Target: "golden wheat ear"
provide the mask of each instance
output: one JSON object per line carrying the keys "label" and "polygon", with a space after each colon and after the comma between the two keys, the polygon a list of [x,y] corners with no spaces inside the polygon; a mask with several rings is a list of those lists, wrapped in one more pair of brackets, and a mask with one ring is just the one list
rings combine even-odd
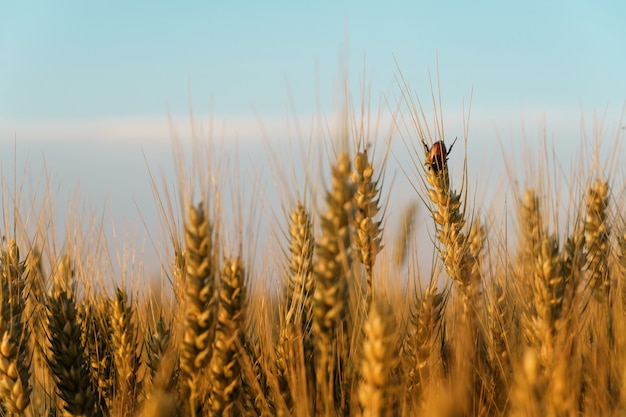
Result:
{"label": "golden wheat ear", "polygon": [[192,416],[203,415],[203,403],[209,392],[209,387],[203,381],[203,373],[211,358],[211,349],[214,337],[216,308],[215,294],[216,276],[215,272],[217,267],[214,263],[213,252],[212,227],[208,217],[208,213],[204,204],[200,203],[196,206],[189,206],[185,225],[184,280],[186,290],[185,295],[185,319],[183,340],[180,350],[181,368],[184,372],[186,383],[189,389],[189,404]]}
{"label": "golden wheat ear", "polygon": [[364,324],[364,334],[361,367],[361,378],[358,389],[358,395],[363,417],[378,417],[391,415],[394,390],[392,374],[395,370],[397,361],[394,350],[393,332],[394,324],[392,320],[393,314],[391,310],[377,299],[372,299],[368,316]]}
{"label": "golden wheat ear", "polygon": [[114,360],[114,350],[111,338],[112,334],[111,321],[111,304],[108,298],[100,298],[102,299],[83,301],[79,307],[79,317],[84,339],[84,347],[89,363],[89,368],[98,396],[97,406],[105,415],[109,413],[113,406],[113,397],[115,392],[116,376]]}
{"label": "golden wheat ear", "polygon": [[598,180],[588,189],[586,215],[584,228],[585,230],[585,241],[587,253],[587,269],[589,272],[589,285],[593,290],[594,296],[601,302],[607,302],[611,284],[609,271],[608,267],[610,252],[609,240],[610,236],[610,229],[607,220],[609,197],[609,187],[606,181]]}
{"label": "golden wheat ear", "polygon": [[357,249],[356,254],[359,261],[365,268],[367,284],[366,305],[370,304],[373,292],[373,270],[377,255],[381,250],[382,221],[377,218],[380,211],[380,190],[379,179],[374,176],[373,164],[369,161],[367,152],[360,152],[355,157],[354,164],[353,181],[356,185],[354,197],[356,208],[354,222],[355,227],[354,242]]}
{"label": "golden wheat ear", "polygon": [[141,359],[135,313],[132,301],[129,301],[126,291],[122,288],[116,288],[116,295],[112,302],[111,331],[111,338],[114,349],[114,360],[117,378],[116,389],[116,405],[122,413],[133,413],[137,406],[136,399],[142,381],[139,372],[141,364]]}
{"label": "golden wheat ear", "polygon": [[299,323],[302,328],[302,333],[310,339],[310,331],[313,309],[313,295],[314,291],[313,268],[314,242],[312,221],[303,204],[299,203],[290,215],[289,235],[290,239],[289,251],[290,255],[289,264],[289,278],[286,295],[285,325]]}
{"label": "golden wheat ear", "polygon": [[430,210],[435,223],[437,238],[441,244],[439,251],[446,270],[451,279],[455,282],[464,300],[464,308],[467,314],[473,308],[469,304],[472,300],[471,294],[477,290],[473,286],[471,270],[474,266],[474,262],[470,253],[468,239],[463,230],[465,223],[465,216],[461,192],[452,191],[450,180],[448,164],[444,164],[441,170],[435,170],[431,169],[426,172],[426,180],[430,187],[428,191],[429,198],[434,205]]}
{"label": "golden wheat ear", "polygon": [[[301,355],[307,358],[306,369],[307,374],[306,381],[311,381],[314,375],[312,367],[313,351],[313,343],[311,335],[311,325],[313,310],[313,294],[314,290],[313,269],[314,242],[313,235],[313,225],[309,214],[302,203],[299,202],[291,212],[289,218],[289,263],[287,288],[285,293],[284,308],[276,345],[276,368],[279,388],[287,409],[293,411],[294,401],[291,390],[290,375],[294,358]],[[294,352],[297,337],[301,340],[300,345],[302,352]]]}
{"label": "golden wheat ear", "polygon": [[161,313],[155,325],[151,325],[147,327],[145,339],[146,354],[147,358],[146,364],[149,370],[149,382],[153,385],[156,374],[161,368],[161,363],[165,355],[169,350],[171,342],[171,328],[166,322],[162,314]]}
{"label": "golden wheat ear", "polygon": [[7,244],[7,250],[3,251],[0,261],[0,300],[1,304],[0,319],[0,402],[10,415],[24,415],[30,403],[30,394],[32,390],[30,379],[30,369],[31,357],[29,345],[29,329],[24,320],[25,300],[25,279],[24,275],[25,267],[24,263],[20,261],[19,249],[14,239],[8,239]]}
{"label": "golden wheat ear", "polygon": [[242,379],[240,368],[239,352],[243,335],[243,325],[245,302],[245,272],[241,258],[224,259],[222,272],[220,275],[219,300],[213,353],[210,364],[209,373],[211,384],[211,391],[209,403],[209,416],[234,416],[239,415],[241,406],[238,400],[241,387]]}
{"label": "golden wheat ear", "polygon": [[97,401],[97,395],[93,388],[93,384],[89,370],[88,357],[81,342],[82,338],[81,327],[78,321],[78,315],[71,284],[73,278],[70,257],[64,256],[59,263],[55,277],[55,284],[47,303],[48,329],[48,346],[46,359],[56,386],[56,392],[62,403],[63,408],[70,416],[81,416],[88,415],[101,416],[101,411],[95,408]]}
{"label": "golden wheat ear", "polygon": [[351,164],[348,152],[339,153],[336,163],[332,168],[332,187],[326,194],[327,211],[322,214],[320,221],[323,235],[317,241],[316,251],[317,261],[314,266],[315,291],[314,296],[314,310],[312,326],[316,349],[316,403],[319,412],[327,415],[338,408],[346,411],[345,390],[349,383],[342,373],[347,365],[345,355],[348,349],[349,332],[348,327],[348,281],[352,263],[350,252],[350,218],[353,206],[354,186],[350,179]]}
{"label": "golden wheat ear", "polygon": [[443,371],[440,348],[443,344],[444,330],[444,312],[447,301],[447,295],[437,289],[436,282],[432,282],[421,297],[416,308],[410,316],[409,330],[404,345],[406,360],[409,369],[407,375],[408,383],[407,395],[411,397],[411,403],[416,404],[417,408],[421,408],[425,400],[423,396],[429,385],[440,377]]}

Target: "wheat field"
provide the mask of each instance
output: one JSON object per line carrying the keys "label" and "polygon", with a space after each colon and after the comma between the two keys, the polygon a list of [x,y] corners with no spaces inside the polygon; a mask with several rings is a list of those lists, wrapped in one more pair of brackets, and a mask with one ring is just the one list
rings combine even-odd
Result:
{"label": "wheat field", "polygon": [[[464,152],[473,142],[467,130],[446,159],[431,152],[437,141],[445,140],[441,107],[433,94],[433,115],[412,95],[406,94],[402,116],[394,117],[412,163],[403,170],[413,185],[415,203],[400,208],[390,197],[386,165],[393,156],[384,146],[372,147],[367,131],[347,115],[345,127],[330,143],[320,178],[311,165],[304,183],[293,186],[274,222],[268,220],[272,235],[283,235],[281,251],[252,244],[243,225],[245,216],[256,216],[253,204],[246,210],[235,177],[198,156],[186,166],[179,156],[176,189],[162,187],[154,180],[155,201],[162,215],[162,281],[150,282],[139,273],[120,268],[115,279],[101,261],[98,222],[74,222],[58,232],[47,226],[53,214],[48,196],[41,207],[25,206],[3,192],[4,234],[0,275],[0,415],[137,416],[618,416],[626,415],[626,223],[622,207],[624,178],[619,163],[588,161],[588,172],[577,172],[565,186],[569,203],[557,205],[563,189],[557,190],[549,169],[538,169],[532,178],[509,178],[512,199],[506,223],[497,222],[477,201]],[[422,266],[413,241],[420,235],[432,244],[431,264]],[[231,197],[240,208],[234,215],[225,213],[223,201]],[[389,209],[402,214],[398,228],[386,220]],[[424,212],[431,227],[418,229],[415,217]],[[120,257],[135,263],[135,252],[123,247]],[[250,261],[253,249],[262,253],[264,264]],[[49,243],[65,237],[65,245]],[[619,128],[614,149],[619,150]]]}

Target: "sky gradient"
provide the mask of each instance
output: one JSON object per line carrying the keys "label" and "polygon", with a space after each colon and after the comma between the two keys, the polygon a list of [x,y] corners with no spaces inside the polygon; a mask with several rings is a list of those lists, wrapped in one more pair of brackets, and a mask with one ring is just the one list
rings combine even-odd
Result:
{"label": "sky gradient", "polygon": [[3,2],[0,18],[0,116],[3,121],[53,119],[60,120],[162,117],[167,113],[187,115],[190,97],[197,113],[227,117],[255,115],[283,116],[291,94],[303,115],[316,111],[318,94],[323,98],[322,111],[333,111],[336,97],[329,93],[340,84],[347,54],[350,81],[356,86],[365,78],[376,95],[387,92],[399,68],[414,86],[426,86],[426,70],[434,70],[438,59],[445,101],[458,102],[473,89],[475,107],[518,113],[522,105],[533,111],[579,111],[581,104],[587,109],[602,108],[607,104],[620,110],[626,94],[626,25],[622,24],[626,11],[625,2],[479,2],[401,2],[390,4],[363,2],[322,2],[300,6],[289,2],[233,2],[214,5],[204,2],[113,2],[98,5],[63,2]]}

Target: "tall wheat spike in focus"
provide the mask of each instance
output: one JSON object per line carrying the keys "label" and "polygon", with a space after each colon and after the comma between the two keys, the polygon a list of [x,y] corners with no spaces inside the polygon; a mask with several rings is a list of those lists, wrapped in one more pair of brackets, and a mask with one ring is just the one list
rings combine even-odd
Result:
{"label": "tall wheat spike in focus", "polygon": [[214,293],[215,283],[214,266],[212,262],[212,255],[211,226],[204,205],[201,203],[196,206],[189,206],[188,217],[185,227],[184,279],[186,290],[186,306],[184,334],[181,349],[181,368],[185,372],[190,392],[189,405],[193,416],[202,415],[202,394],[206,389],[201,386],[203,369],[209,364],[215,324],[215,297]]}
{"label": "tall wheat spike in focus", "polygon": [[308,332],[307,328],[310,323],[313,309],[312,298],[314,290],[313,269],[314,242],[313,235],[313,226],[309,215],[302,203],[298,203],[290,215],[290,224],[289,228],[290,244],[289,280],[286,298],[286,323],[293,323],[296,317],[299,316],[303,327],[303,331]]}
{"label": "tall wheat spike in focus", "polygon": [[348,275],[351,268],[350,247],[350,218],[353,208],[354,186],[350,179],[350,158],[347,152],[341,152],[337,158],[336,165],[332,166],[332,188],[326,194],[327,211],[321,215],[322,236],[317,241],[316,249],[317,261],[314,266],[315,288],[314,301],[313,333],[315,338],[317,389],[316,403],[320,413],[327,416],[332,415],[333,410],[344,408],[341,397],[345,394],[340,383],[343,378],[344,356],[348,343],[348,332],[346,319],[348,295]]}
{"label": "tall wheat spike in focus", "polygon": [[[431,155],[427,154],[427,168],[426,179],[432,188],[428,190],[429,198],[436,206],[435,210],[431,211],[434,220],[437,226],[437,237],[443,246],[440,251],[443,262],[449,275],[456,283],[462,294],[466,296],[473,292],[469,271],[472,265],[467,239],[462,230],[465,223],[464,215],[462,208],[461,194],[451,189],[448,163],[444,161],[440,163],[442,167],[438,169],[432,168]],[[436,159],[443,156],[436,155]]]}
{"label": "tall wheat spike in focus", "polygon": [[[313,295],[314,291],[313,268],[314,243],[312,221],[302,202],[298,202],[294,210],[290,213],[289,224],[289,267],[285,306],[284,324],[280,327],[278,345],[276,349],[276,364],[280,389],[288,409],[293,409],[293,400],[289,384],[290,374],[289,363],[294,361],[296,345],[301,345],[305,366],[306,380],[311,381],[314,375],[313,358],[314,347],[311,332],[311,326],[313,310]],[[308,392],[313,388],[309,386]]]}

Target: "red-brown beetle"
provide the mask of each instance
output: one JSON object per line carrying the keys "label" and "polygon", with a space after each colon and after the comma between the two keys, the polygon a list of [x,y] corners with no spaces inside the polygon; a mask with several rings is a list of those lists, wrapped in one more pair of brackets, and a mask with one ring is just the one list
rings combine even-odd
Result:
{"label": "red-brown beetle", "polygon": [[427,144],[422,140],[424,148],[426,152],[426,161],[425,165],[431,170],[435,173],[439,173],[446,165],[448,158],[448,156],[452,149],[458,138],[456,138],[448,150],[443,140],[437,141],[429,148]]}

